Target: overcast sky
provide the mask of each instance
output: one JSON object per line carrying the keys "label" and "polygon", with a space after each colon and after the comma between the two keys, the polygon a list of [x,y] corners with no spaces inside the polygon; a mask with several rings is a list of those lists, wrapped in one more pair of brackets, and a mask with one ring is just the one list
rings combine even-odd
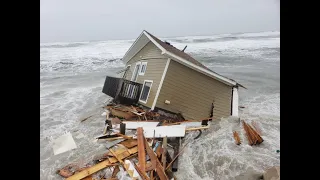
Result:
{"label": "overcast sky", "polygon": [[40,0],[40,42],[47,42],[105,40],[116,39],[134,39],[138,37],[142,30],[146,30],[159,37],[185,36],[188,35],[208,35],[225,33],[254,32],[280,30],[280,0]]}

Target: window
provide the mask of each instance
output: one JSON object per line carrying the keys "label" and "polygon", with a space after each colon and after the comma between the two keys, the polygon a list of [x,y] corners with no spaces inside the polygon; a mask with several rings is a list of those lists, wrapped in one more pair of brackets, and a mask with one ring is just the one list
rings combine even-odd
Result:
{"label": "window", "polygon": [[140,101],[144,103],[147,103],[147,101],[151,88],[153,81],[151,80],[145,80],[143,86],[142,91],[140,97]]}
{"label": "window", "polygon": [[141,67],[140,69],[141,65],[141,63],[139,62],[137,63],[136,64],[134,71],[132,75],[131,81],[136,82],[138,77],[138,75],[140,71]]}
{"label": "window", "polygon": [[139,75],[144,75],[146,71],[147,66],[147,62],[143,62],[142,61],[140,70]]}

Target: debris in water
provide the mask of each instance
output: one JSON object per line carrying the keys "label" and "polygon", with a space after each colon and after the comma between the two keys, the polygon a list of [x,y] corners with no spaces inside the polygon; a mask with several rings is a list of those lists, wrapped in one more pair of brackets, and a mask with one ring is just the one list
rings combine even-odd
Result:
{"label": "debris in water", "polygon": [[237,131],[234,131],[233,134],[235,141],[237,145],[240,145],[241,143],[239,135]]}
{"label": "debris in water", "polygon": [[55,155],[66,152],[67,151],[77,148],[77,147],[72,136],[70,132],[67,133],[59,137],[53,141],[53,146],[54,155]]}

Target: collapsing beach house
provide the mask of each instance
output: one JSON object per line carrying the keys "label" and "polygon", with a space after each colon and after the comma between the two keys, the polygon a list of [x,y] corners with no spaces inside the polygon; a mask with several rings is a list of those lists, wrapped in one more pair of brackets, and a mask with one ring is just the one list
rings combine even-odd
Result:
{"label": "collapsing beach house", "polygon": [[182,50],[177,49],[167,42],[163,42],[148,32],[143,31],[126,53],[122,59],[126,65],[121,78],[107,77],[102,91],[106,94],[113,97],[121,103],[138,103],[154,111],[163,110],[175,113],[179,113],[186,119],[195,120],[209,117],[214,106],[213,117],[214,119],[231,116],[238,116],[238,90],[239,86],[244,87],[235,81],[218,74],[214,72],[184,52],[185,48]]}

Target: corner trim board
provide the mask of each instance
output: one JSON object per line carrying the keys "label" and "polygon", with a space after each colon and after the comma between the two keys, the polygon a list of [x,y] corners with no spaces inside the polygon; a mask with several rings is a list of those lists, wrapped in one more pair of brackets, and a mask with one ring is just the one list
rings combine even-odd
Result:
{"label": "corner trim board", "polygon": [[238,113],[239,101],[238,88],[234,87],[232,89],[232,116],[234,116],[238,117]]}

